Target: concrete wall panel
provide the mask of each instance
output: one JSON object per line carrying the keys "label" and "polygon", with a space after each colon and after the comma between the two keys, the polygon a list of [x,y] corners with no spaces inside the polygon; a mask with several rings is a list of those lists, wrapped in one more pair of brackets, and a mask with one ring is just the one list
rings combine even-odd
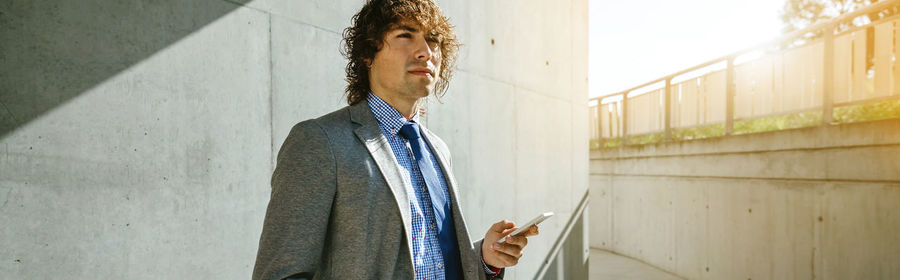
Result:
{"label": "concrete wall panel", "polygon": [[[732,176],[748,178],[818,179],[869,180],[899,180],[900,176],[895,170],[900,170],[900,164],[894,159],[900,156],[900,147],[888,146],[876,148],[865,147],[812,150],[761,151],[752,153],[728,154],[692,155],[663,157],[638,157],[619,160],[612,171],[619,174],[666,175],[705,176],[719,176],[724,173]],[[609,161],[598,161],[594,170],[609,170]],[[869,162],[864,165],[856,164],[860,162]],[[724,166],[722,162],[730,163]]]}
{"label": "concrete wall panel", "polygon": [[654,157],[678,155],[691,155],[722,154],[765,151],[802,150],[819,149],[873,145],[889,145],[900,142],[900,134],[894,132],[900,131],[900,122],[895,119],[882,120],[830,126],[826,127],[815,127],[722,137],[641,146],[641,149],[608,149],[601,151],[592,151],[592,160],[613,158],[644,157],[650,156]]}
{"label": "concrete wall panel", "polygon": [[825,190],[822,216],[824,227],[821,244],[823,279],[894,279],[900,277],[900,246],[897,241],[897,233],[900,228],[900,192],[900,184],[875,184],[835,183],[827,186]]}
{"label": "concrete wall panel", "polygon": [[[515,60],[523,42],[516,34],[518,28],[509,28],[515,25],[510,17],[496,16],[511,14],[510,8],[521,4],[511,0],[502,1],[468,1],[468,8],[465,12],[465,16],[457,14],[456,19],[465,18],[467,22],[461,30],[467,30],[468,37],[462,37],[467,40],[461,51],[460,68],[475,74],[481,75],[487,78],[513,84],[516,73],[513,69]],[[504,21],[508,20],[509,24],[493,24],[500,18]]]}
{"label": "concrete wall panel", "polygon": [[708,274],[705,270],[708,262],[708,242],[710,237],[708,227],[709,208],[707,208],[708,202],[708,196],[709,182],[697,180],[674,181],[670,180],[665,183],[671,185],[674,190],[671,199],[674,213],[672,223],[674,242],[672,256],[674,263],[673,269],[668,271],[681,271],[681,275],[690,279],[706,279]]}
{"label": "concrete wall panel", "polygon": [[[691,279],[891,279],[897,277],[900,246],[895,245],[895,232],[900,230],[900,216],[893,214],[900,203],[898,180],[889,170],[899,170],[892,161],[897,155],[896,146],[900,141],[887,132],[896,130],[900,120],[895,119],[865,123],[809,128],[704,140],[617,148],[592,151],[592,178],[610,178],[605,180],[591,179],[592,191],[611,188],[613,194],[611,220],[597,219],[593,212],[592,238],[615,240],[612,250]],[[669,261],[666,256],[674,256],[674,266]],[[671,201],[673,207],[666,207],[667,200]]]}
{"label": "concrete wall panel", "polygon": [[551,1],[530,0],[526,1],[518,1],[514,4],[504,7],[517,16],[511,19],[517,27],[513,31],[517,46],[513,49],[514,57],[511,64],[505,70],[514,74],[514,80],[517,85],[551,97],[562,99],[567,101],[574,97],[570,94],[572,86],[570,82],[572,75],[572,63],[578,63],[572,56],[570,22],[572,18],[570,5],[562,5]]}
{"label": "concrete wall panel", "polygon": [[90,0],[75,2],[36,0],[32,1],[6,1],[0,4],[3,24],[0,28],[0,57],[4,58],[0,66],[0,102],[4,102],[4,110],[0,111],[0,135],[5,135],[87,91],[113,76],[144,60],[241,6],[217,0],[187,1],[162,0],[149,3],[134,1]]}
{"label": "concrete wall panel", "polygon": [[[588,66],[587,62],[588,46],[588,0],[573,0],[569,8],[571,13],[569,28],[572,32],[569,36],[571,41],[568,65],[571,69],[571,75],[567,77],[570,81],[572,94],[570,94],[572,115],[572,133],[571,141],[572,153],[573,202],[579,202],[585,190],[589,189],[589,177],[583,174],[589,174],[590,165],[589,160],[590,135],[591,127],[589,115],[592,111],[584,104],[588,104],[587,95],[578,93],[588,93]],[[590,219],[586,219],[585,229],[590,228]],[[589,251],[589,242],[585,242],[588,246]]]}
{"label": "concrete wall panel", "polygon": [[[495,82],[480,77],[474,80],[473,85],[480,85],[481,90],[473,91],[469,106],[472,110],[473,123],[483,124],[472,127],[472,136],[470,140],[472,144],[472,188],[482,190],[478,200],[481,206],[481,224],[477,229],[484,232],[492,224],[502,219],[513,217],[515,213],[516,191],[528,191],[527,181],[519,180],[516,176],[516,143],[517,139],[509,136],[516,134],[516,127],[509,124],[515,123],[517,106],[513,87],[507,84]],[[522,223],[524,219],[531,219],[526,217],[520,217],[517,222]]]}
{"label": "concrete wall panel", "polygon": [[340,35],[311,25],[300,23],[281,17],[273,16],[271,20],[271,49],[272,87],[271,104],[273,112],[272,127],[272,140],[273,160],[293,126],[300,121],[321,116],[347,105],[344,90],[346,85],[344,67],[347,61],[340,55],[339,48],[341,39]]}
{"label": "concrete wall panel", "polygon": [[900,145],[889,145],[891,146],[870,147],[858,147],[836,150],[825,153],[826,157],[828,178],[855,180],[887,180],[900,181],[900,160]]}
{"label": "concrete wall panel", "polygon": [[599,175],[590,175],[590,204],[589,208],[590,218],[590,226],[589,237],[590,247],[608,250],[612,250],[612,234],[610,225],[613,225],[612,216],[611,204],[612,190],[611,188],[612,182],[610,181],[612,177]]}
{"label": "concrete wall panel", "polygon": [[122,278],[155,279],[162,275],[173,278],[248,277],[255,255],[260,228],[252,225],[261,225],[270,171],[268,88],[268,16],[252,9],[238,8],[221,18],[64,103],[3,138],[4,155],[0,163],[2,192],[6,195],[0,222],[9,226],[3,228],[0,270],[9,279],[43,279],[64,276],[71,278]]}
{"label": "concrete wall panel", "polygon": [[772,238],[771,252],[767,252],[772,266],[771,276],[760,275],[764,278],[769,277],[773,279],[812,279],[814,274],[820,274],[810,269],[814,260],[813,256],[816,246],[816,230],[819,225],[816,218],[820,213],[820,200],[822,184],[813,182],[795,182],[791,183],[754,181],[753,183],[767,185],[767,195],[765,199],[768,207],[766,221],[767,234]]}
{"label": "concrete wall panel", "polygon": [[310,25],[339,34],[343,32],[344,28],[348,27],[351,23],[350,19],[361,8],[365,1],[361,0],[324,0],[302,1],[266,0],[227,0],[254,8],[284,19]]}
{"label": "concrete wall panel", "polygon": [[708,227],[709,234],[708,255],[722,257],[712,257],[708,258],[709,279],[718,279],[734,277],[766,279],[771,275],[772,263],[771,247],[773,240],[768,230],[773,228],[767,225],[767,210],[765,196],[771,190],[763,187],[751,187],[741,184],[721,184],[708,187],[709,210]]}
{"label": "concrete wall panel", "polygon": [[[674,235],[670,234],[673,216],[671,212],[672,206],[667,198],[671,196],[670,188],[659,184],[655,178],[615,178],[612,191],[614,198],[612,209],[616,225],[613,229],[613,247],[615,251],[644,260],[661,268],[666,269],[675,262],[669,259],[673,250]],[[619,180],[624,180],[628,184],[621,184]]]}
{"label": "concrete wall panel", "polygon": [[577,205],[577,201],[572,201],[572,179],[571,170],[572,166],[570,141],[567,136],[571,134],[570,114],[568,110],[571,105],[533,92],[516,88],[515,92],[517,121],[516,132],[516,160],[518,182],[516,196],[516,219],[525,221],[542,212],[553,211],[557,216],[542,223],[542,234],[548,234],[540,238],[541,242],[529,242],[529,253],[537,257],[521,260],[516,270],[524,276],[534,274],[548,252],[553,243],[550,239],[559,235]]}
{"label": "concrete wall panel", "polygon": [[571,165],[570,175],[572,179],[572,194],[571,200],[575,205],[581,200],[585,193],[589,188],[588,177],[581,174],[588,174],[589,170],[589,132],[587,127],[589,122],[588,115],[588,108],[585,106],[580,106],[576,102],[571,105],[571,129],[572,135],[569,140],[571,159],[570,157]]}

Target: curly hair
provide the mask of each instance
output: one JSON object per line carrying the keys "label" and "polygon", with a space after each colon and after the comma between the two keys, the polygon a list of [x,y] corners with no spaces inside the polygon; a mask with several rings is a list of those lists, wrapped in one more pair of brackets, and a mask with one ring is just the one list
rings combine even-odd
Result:
{"label": "curly hair", "polygon": [[440,38],[439,42],[441,51],[442,61],[434,91],[438,99],[446,92],[456,61],[459,45],[453,27],[437,5],[430,0],[368,0],[361,10],[352,19],[353,25],[344,30],[343,37],[342,54],[349,60],[345,70],[348,84],[345,90],[348,104],[352,105],[366,99],[370,91],[369,68],[366,61],[372,61],[382,45],[384,34],[397,24],[407,20],[419,23],[425,32]]}

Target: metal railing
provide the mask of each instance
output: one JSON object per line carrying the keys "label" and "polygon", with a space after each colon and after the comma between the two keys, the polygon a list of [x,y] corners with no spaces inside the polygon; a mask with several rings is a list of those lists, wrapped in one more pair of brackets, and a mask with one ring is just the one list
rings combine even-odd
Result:
{"label": "metal railing", "polygon": [[589,274],[588,261],[589,253],[588,238],[585,228],[587,226],[585,222],[586,218],[584,214],[589,202],[589,190],[585,190],[585,192],[566,224],[562,231],[539,267],[534,279],[587,279]]}
{"label": "metal railing", "polygon": [[[876,3],[848,14],[790,33],[770,42],[739,51],[645,83],[623,91],[594,98],[589,101],[592,148],[603,147],[605,142],[617,141],[621,144],[639,144],[632,139],[653,136],[661,141],[672,141],[674,133],[688,129],[708,127],[718,128],[723,136],[735,134],[735,123],[812,112],[820,126],[833,124],[834,108],[900,99],[900,42],[900,15],[872,20],[868,23],[857,26],[849,23],[862,17],[900,5],[900,1],[891,0]],[[809,34],[821,34],[815,38]]]}

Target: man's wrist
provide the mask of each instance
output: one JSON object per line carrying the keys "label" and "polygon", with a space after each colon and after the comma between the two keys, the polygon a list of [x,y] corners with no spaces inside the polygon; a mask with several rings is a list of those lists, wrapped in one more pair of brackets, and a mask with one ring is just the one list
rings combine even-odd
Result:
{"label": "man's wrist", "polygon": [[487,264],[486,263],[482,257],[482,262],[485,273],[493,277],[500,273],[501,270],[502,269],[493,267]]}

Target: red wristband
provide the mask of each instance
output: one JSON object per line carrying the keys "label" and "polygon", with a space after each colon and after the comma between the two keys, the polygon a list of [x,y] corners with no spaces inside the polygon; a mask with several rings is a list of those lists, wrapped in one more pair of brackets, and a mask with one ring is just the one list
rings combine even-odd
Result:
{"label": "red wristband", "polygon": [[492,273],[492,275],[496,275],[500,273],[501,269],[500,268],[496,268],[489,265],[488,264],[488,268]]}

